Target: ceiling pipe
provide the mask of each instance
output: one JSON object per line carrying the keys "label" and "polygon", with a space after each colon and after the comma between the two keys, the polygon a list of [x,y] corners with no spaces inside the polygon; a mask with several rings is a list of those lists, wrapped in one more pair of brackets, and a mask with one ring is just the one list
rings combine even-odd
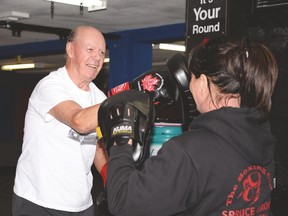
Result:
{"label": "ceiling pipe", "polygon": [[[58,35],[60,40],[67,40],[67,38],[69,34],[71,31],[71,29],[67,28],[50,27],[46,26],[35,25],[19,23],[19,22],[4,21],[0,21],[0,28],[3,28],[8,29],[12,31],[12,36],[16,36],[19,37],[21,36],[21,32],[24,31],[36,32],[41,33],[54,34]],[[108,33],[110,34],[103,33],[105,39],[116,40],[121,38],[121,36],[119,35]]]}

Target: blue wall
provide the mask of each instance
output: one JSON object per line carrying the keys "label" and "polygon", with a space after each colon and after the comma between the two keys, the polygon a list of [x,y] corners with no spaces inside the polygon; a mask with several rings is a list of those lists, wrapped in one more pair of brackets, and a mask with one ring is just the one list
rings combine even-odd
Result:
{"label": "blue wall", "polygon": [[[175,24],[163,26],[139,29],[107,33],[116,36],[115,39],[106,39],[107,47],[109,51],[110,60],[109,67],[109,75],[108,88],[111,88],[124,82],[129,81],[151,68],[152,64],[152,43],[170,41],[185,40],[185,23],[178,24]],[[0,47],[0,59],[16,58],[14,56],[21,55],[22,57],[41,56],[65,53],[65,48],[66,40],[53,40],[49,41],[39,42],[16,45],[9,45]]]}

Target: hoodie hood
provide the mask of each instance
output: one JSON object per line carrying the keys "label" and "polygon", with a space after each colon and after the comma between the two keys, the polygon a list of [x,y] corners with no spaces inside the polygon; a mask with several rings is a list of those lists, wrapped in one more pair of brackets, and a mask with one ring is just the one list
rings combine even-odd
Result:
{"label": "hoodie hood", "polygon": [[275,137],[271,134],[270,127],[270,123],[265,114],[253,108],[236,108],[227,107],[202,114],[195,118],[191,125],[191,129],[202,128],[209,131],[218,136],[240,153],[245,160],[252,164],[259,165],[263,165],[267,164],[273,160],[276,141]]}

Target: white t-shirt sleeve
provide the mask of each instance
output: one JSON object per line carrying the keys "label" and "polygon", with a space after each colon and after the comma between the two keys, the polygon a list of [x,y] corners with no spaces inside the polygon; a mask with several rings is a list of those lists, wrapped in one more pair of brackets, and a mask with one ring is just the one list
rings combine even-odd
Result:
{"label": "white t-shirt sleeve", "polygon": [[69,100],[73,100],[73,99],[66,88],[65,89],[65,85],[61,84],[61,80],[53,79],[51,79],[48,75],[48,77],[40,81],[35,88],[29,100],[30,105],[34,108],[39,115],[43,118],[45,122],[48,122],[54,119],[54,117],[48,113],[52,108],[61,102]]}
{"label": "white t-shirt sleeve", "polygon": [[93,100],[93,104],[98,104],[103,102],[107,97],[95,84],[91,82],[90,84],[90,88],[92,95]]}

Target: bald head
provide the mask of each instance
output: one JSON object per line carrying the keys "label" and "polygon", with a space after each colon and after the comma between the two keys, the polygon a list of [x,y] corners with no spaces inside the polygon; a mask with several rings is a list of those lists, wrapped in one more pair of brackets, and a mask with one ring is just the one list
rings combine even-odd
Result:
{"label": "bald head", "polygon": [[84,33],[88,31],[94,31],[94,32],[99,34],[100,38],[102,36],[104,41],[104,37],[103,35],[97,28],[90,26],[79,26],[75,27],[75,28],[71,30],[70,34],[68,35],[67,42],[73,42],[75,40],[79,33],[84,32]]}
{"label": "bald head", "polygon": [[88,83],[95,79],[102,67],[105,58],[106,48],[106,44],[105,39],[103,35],[97,28],[90,26],[78,26],[72,30],[67,40],[66,49],[66,68],[70,76],[74,81],[75,83],[82,81]]}

